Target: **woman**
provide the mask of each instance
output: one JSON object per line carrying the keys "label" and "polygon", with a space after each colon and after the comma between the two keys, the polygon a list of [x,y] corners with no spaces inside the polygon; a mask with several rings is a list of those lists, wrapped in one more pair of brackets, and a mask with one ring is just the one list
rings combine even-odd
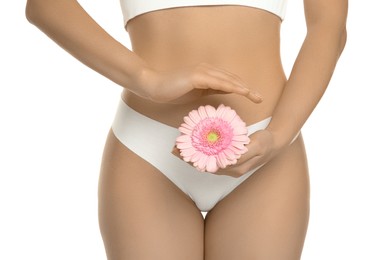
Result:
{"label": "woman", "polygon": [[[58,1],[28,0],[26,11],[27,18],[72,55],[91,68],[124,87],[116,116],[106,142],[99,181],[99,212],[100,228],[109,260],[132,259],[276,259],[291,260],[300,259],[309,218],[309,179],[303,141],[300,130],[324,93],[346,41],[347,0],[304,0],[307,34],[288,81],[284,73],[280,59],[280,26],[285,14],[286,0],[255,0],[227,1],[223,0],[153,1],[121,0],[126,29],[130,35],[133,53],[105,32],[82,8],[75,0]],[[174,147],[177,130],[185,115],[202,105],[218,106],[220,103],[230,107],[248,124],[250,142],[247,146],[248,150],[235,164],[214,172],[199,173],[193,166],[181,160],[178,149]],[[201,211],[208,212],[204,220]]]}

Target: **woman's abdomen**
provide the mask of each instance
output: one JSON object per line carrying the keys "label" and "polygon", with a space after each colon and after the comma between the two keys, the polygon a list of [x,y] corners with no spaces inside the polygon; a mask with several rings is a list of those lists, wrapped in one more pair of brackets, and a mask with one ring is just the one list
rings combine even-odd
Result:
{"label": "woman's abdomen", "polygon": [[[256,104],[241,96],[235,94],[217,95],[212,95],[201,98],[197,101],[185,104],[159,104],[141,98],[125,90],[122,96],[127,104],[139,112],[155,120],[174,126],[178,126],[188,112],[202,105],[208,104],[217,106],[222,103],[233,108],[248,125],[261,120],[271,115],[284,86],[286,79],[281,63],[279,48],[280,21],[278,17],[265,11],[254,8],[238,6],[219,6],[217,7],[198,7],[166,9],[141,15],[130,21],[127,26],[130,35],[133,51],[150,65],[154,69],[161,71],[169,71],[202,63],[207,63],[235,74],[240,77],[247,83],[248,87],[261,93],[264,98],[262,103]],[[226,19],[229,17],[235,17],[235,19]]]}

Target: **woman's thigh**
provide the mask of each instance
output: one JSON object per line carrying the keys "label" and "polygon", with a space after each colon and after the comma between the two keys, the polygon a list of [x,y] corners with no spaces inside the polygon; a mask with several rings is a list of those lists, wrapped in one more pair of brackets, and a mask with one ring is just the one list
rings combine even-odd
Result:
{"label": "woman's thigh", "polygon": [[205,232],[205,248],[206,260],[226,260],[237,259],[244,260],[248,259],[265,260],[296,260],[300,258],[305,238],[309,216],[309,179],[304,147],[301,135],[291,146],[251,176],[220,202],[206,215]]}
{"label": "woman's thigh", "polygon": [[203,260],[203,238],[204,220],[200,212],[190,198],[179,189],[164,175],[124,146],[115,137],[111,130],[106,143],[103,157],[99,182],[99,224],[107,255],[109,260],[126,260],[130,259],[149,260],[155,259],[176,260],[182,259]]}

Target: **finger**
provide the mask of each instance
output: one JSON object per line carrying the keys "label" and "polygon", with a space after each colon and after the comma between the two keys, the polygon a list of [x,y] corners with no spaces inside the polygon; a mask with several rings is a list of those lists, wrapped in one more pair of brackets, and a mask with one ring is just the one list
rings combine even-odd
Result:
{"label": "finger", "polygon": [[203,90],[200,91],[203,91],[203,95],[207,95],[222,94],[231,94],[229,93],[224,91],[211,89],[207,89]]}
{"label": "finger", "polygon": [[261,103],[263,101],[263,97],[259,94],[258,93],[250,92],[246,97],[250,100],[255,103]]}
{"label": "finger", "polygon": [[[202,94],[203,96],[207,95],[224,94],[233,94],[225,91],[212,89],[204,89]],[[264,99],[260,96],[251,92],[247,95],[249,96],[244,96],[247,98],[251,101],[255,103],[261,103],[263,100]]]}
{"label": "finger", "polygon": [[209,88],[214,90],[221,91],[228,93],[235,93],[246,97],[252,101],[256,103],[259,103],[263,101],[262,97],[250,91],[249,89],[239,85],[235,84],[231,81],[226,80],[211,76],[204,76],[206,77],[201,77],[199,82],[195,84],[195,88],[200,89],[207,89]]}
{"label": "finger", "polygon": [[219,170],[217,173],[218,174],[222,175],[239,176],[239,177],[249,172],[254,171],[255,171],[264,165],[263,158],[264,160],[263,156],[257,156],[248,160],[244,163],[240,165],[233,165],[232,167]]}
{"label": "finger", "polygon": [[252,141],[244,147],[248,148],[247,149],[247,152],[240,156],[240,158],[238,159],[236,164],[227,167],[227,169],[228,169],[242,165],[248,161],[255,157],[258,157],[263,155],[258,144],[254,141]]}
{"label": "finger", "polygon": [[[207,70],[207,73],[212,76],[214,76],[226,81],[231,82],[238,87],[246,89],[245,90],[244,95],[252,101],[256,103],[260,103],[263,99],[262,95],[258,92],[254,90],[250,90],[247,84],[238,76],[237,75],[223,69],[217,68],[212,68],[214,69]],[[247,95],[245,95],[245,92],[247,92]]]}
{"label": "finger", "polygon": [[[197,74],[202,72],[203,73],[207,73],[207,74],[221,78],[225,80],[231,81],[235,82],[239,84],[239,86],[249,89],[247,85],[243,80],[242,78],[235,74],[229,71],[222,68],[217,67],[207,63],[200,63],[196,68]],[[257,96],[261,96],[259,92]]]}
{"label": "finger", "polygon": [[226,173],[231,172],[235,172],[243,168],[246,169],[247,166],[255,163],[258,160],[265,156],[264,155],[261,151],[259,145],[254,141],[252,141],[245,147],[249,150],[245,153],[238,159],[236,164],[227,166],[226,168],[218,170]]}

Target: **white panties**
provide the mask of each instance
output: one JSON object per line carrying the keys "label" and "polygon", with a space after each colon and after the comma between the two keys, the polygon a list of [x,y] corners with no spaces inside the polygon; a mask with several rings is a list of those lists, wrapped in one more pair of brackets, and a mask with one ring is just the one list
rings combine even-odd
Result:
{"label": "white panties", "polygon": [[[172,150],[175,144],[175,140],[180,134],[178,129],[154,120],[139,113],[126,105],[121,98],[114,121],[112,125],[112,129],[117,139],[133,152],[142,158],[156,168],[192,199],[200,210],[206,212],[210,210],[221,200],[237,187],[260,167],[250,171],[238,178],[222,175],[218,175],[205,172],[201,173],[192,166],[172,154]],[[266,128],[272,118],[270,117],[247,127],[250,134]]]}

